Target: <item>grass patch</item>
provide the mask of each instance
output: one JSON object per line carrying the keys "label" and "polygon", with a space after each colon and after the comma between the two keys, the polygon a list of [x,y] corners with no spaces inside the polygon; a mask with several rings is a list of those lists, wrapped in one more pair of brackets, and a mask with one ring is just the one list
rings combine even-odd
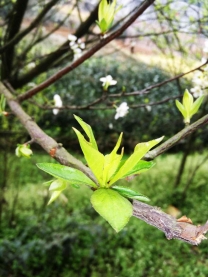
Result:
{"label": "grass patch", "polygon": [[[69,277],[88,276],[99,277],[103,276],[112,277],[116,276],[123,277],[164,276],[170,277],[175,276],[197,276],[204,277],[208,275],[207,242],[203,242],[198,248],[176,240],[168,241],[160,231],[135,218],[131,218],[130,223],[117,235],[110,226],[92,209],[89,199],[91,192],[86,186],[79,189],[69,188],[63,196],[49,206],[46,205],[49,198],[47,190],[42,183],[50,179],[50,176],[37,169],[34,163],[53,161],[49,156],[41,155],[25,161],[9,158],[11,176],[8,176],[8,187],[5,193],[6,203],[3,207],[3,213],[1,217],[0,242],[0,276],[8,276]],[[165,209],[174,202],[177,203],[173,197],[173,192],[180,195],[193,167],[203,157],[198,155],[190,155],[180,186],[174,191],[174,181],[182,155],[178,154],[175,155],[164,155],[156,159],[156,166],[149,171],[135,178],[132,182],[122,181],[122,185],[128,185],[146,195],[152,200],[149,204],[159,206]],[[203,223],[208,219],[207,204],[208,198],[207,177],[207,162],[198,171],[189,189],[185,198],[179,201],[177,206],[182,213],[193,219],[194,223]],[[18,196],[15,203],[14,198],[18,190]],[[16,174],[18,168],[22,171]]]}

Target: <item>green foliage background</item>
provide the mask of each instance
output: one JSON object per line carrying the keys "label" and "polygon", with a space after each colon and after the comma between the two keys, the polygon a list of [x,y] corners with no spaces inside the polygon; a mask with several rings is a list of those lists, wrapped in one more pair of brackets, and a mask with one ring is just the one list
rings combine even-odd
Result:
{"label": "green foliage background", "polygon": [[[132,276],[170,276],[196,276],[205,277],[208,273],[207,254],[208,256],[206,240],[198,247],[174,240],[169,242],[160,231],[133,217],[124,230],[117,234],[113,230],[93,209],[90,204],[89,198],[92,192],[84,187],[79,189],[69,188],[66,192],[68,203],[63,196],[50,206],[45,206],[49,198],[47,188],[41,183],[51,178],[34,166],[37,161],[48,162],[53,160],[47,156],[35,155],[29,162],[25,159],[20,159],[9,155],[8,159],[10,170],[7,181],[7,189],[5,193],[6,200],[1,218],[0,239],[0,276],[24,276],[51,277],[92,276],[97,277],[106,276],[110,277],[119,276],[123,277]],[[199,155],[190,156],[181,186],[176,191],[173,187],[174,180],[181,157],[178,153],[177,155],[158,157],[156,166],[149,172],[143,174],[130,183],[123,180],[123,184],[139,190],[151,199],[150,205],[161,206],[164,210],[174,202],[173,191],[181,192],[185,186],[191,166],[197,162]],[[207,185],[207,164],[203,165],[198,172],[188,192],[187,196],[177,202],[177,207],[197,224],[206,222],[208,216],[207,207],[208,196]]]}
{"label": "green foliage background", "polygon": [[[164,135],[168,138],[181,130],[184,126],[182,117],[176,107],[174,99],[160,105],[151,106],[151,112],[144,107],[131,109],[126,117],[115,120],[115,108],[112,109],[113,104],[119,106],[124,100],[130,105],[134,105],[154,103],[165,99],[184,94],[185,88],[191,89],[191,83],[186,79],[182,79],[179,83],[175,82],[171,82],[164,86],[152,90],[150,93],[137,96],[114,98],[107,99],[105,103],[100,105],[101,107],[108,108],[103,110],[71,110],[59,112],[58,116],[54,116],[51,110],[44,112],[38,122],[48,133],[63,143],[68,148],[71,144],[77,149],[79,149],[77,142],[70,126],[78,127],[73,117],[73,112],[82,118],[85,122],[89,122],[93,129],[98,140],[101,150],[109,151],[115,143],[116,138],[118,133],[124,132],[124,139],[123,141],[126,151],[132,151],[134,145],[140,141],[147,141]],[[170,78],[168,73],[158,68],[148,66],[144,64],[130,59],[127,63],[126,58],[113,56],[92,59],[87,61],[59,82],[55,83],[52,87],[48,88],[42,93],[51,100],[56,92],[63,98],[63,104],[73,106],[79,106],[86,105],[102,95],[102,84],[98,79],[104,76],[111,74],[118,82],[116,86],[109,87],[109,94],[121,92],[124,86],[127,93],[128,92],[136,91]],[[205,133],[198,137],[203,144],[207,141]],[[108,129],[111,122],[114,126],[113,130]],[[39,102],[43,101],[43,97],[39,96]],[[193,120],[196,120],[196,115]]]}

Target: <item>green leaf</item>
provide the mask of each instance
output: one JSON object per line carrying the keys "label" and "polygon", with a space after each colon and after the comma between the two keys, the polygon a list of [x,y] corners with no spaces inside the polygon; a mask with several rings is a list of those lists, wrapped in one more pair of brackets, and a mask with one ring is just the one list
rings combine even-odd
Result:
{"label": "green leaf", "polygon": [[126,224],[127,224],[129,220],[132,215],[133,209],[131,203],[125,198],[115,191],[114,190],[101,188],[97,190],[92,194],[91,198],[91,202],[94,209],[107,221],[108,221],[115,231],[118,232],[123,229]]}
{"label": "green leaf", "polygon": [[176,99],[175,103],[178,109],[182,114],[185,119],[187,115],[187,114],[185,109],[183,105],[177,100]]}
{"label": "green leaf", "polygon": [[92,146],[89,142],[87,142],[83,136],[77,129],[73,128],[79,140],[79,141],[82,151],[83,152],[88,165],[94,174],[98,181],[101,186],[102,183],[103,172],[104,160],[104,155],[94,148]]}
{"label": "green leaf", "polygon": [[115,172],[116,172],[117,169],[123,156],[123,150],[122,150],[120,155],[117,154],[117,152],[120,146],[122,138],[123,133],[121,133],[115,146],[111,153],[109,155],[105,155],[104,160],[103,178],[103,183],[107,183]]}
{"label": "green leaf", "polygon": [[99,26],[102,33],[105,33],[108,29],[108,25],[105,19],[104,18],[99,22]]}
{"label": "green leaf", "polygon": [[136,174],[140,174],[148,170],[154,166],[155,164],[156,163],[151,161],[149,162],[141,160],[135,165],[135,167],[128,172],[122,177],[124,178],[128,176],[130,176]]}
{"label": "green leaf", "polygon": [[58,191],[66,189],[67,186],[66,181],[65,181],[61,179],[57,179],[55,180],[51,183],[51,184],[49,188],[50,191]]}
{"label": "green leaf", "polygon": [[94,136],[91,126],[83,121],[81,118],[75,115],[74,116],[75,118],[81,126],[85,132],[89,139],[91,144],[92,144],[92,147],[96,149],[97,151],[98,149],[97,144],[95,139]]}
{"label": "green leaf", "polygon": [[89,178],[82,172],[79,170],[69,167],[58,164],[48,163],[39,163],[38,162],[37,167],[51,175],[55,177],[56,178],[66,180],[71,184],[84,184],[92,187],[97,188],[97,185]]}
{"label": "green leaf", "polygon": [[107,0],[101,0],[100,5],[99,3],[98,15],[98,19],[99,23],[98,24],[100,28],[102,33],[105,33],[111,26],[113,22],[115,13],[116,0],[115,0],[111,3],[108,4]]}
{"label": "green leaf", "polygon": [[113,186],[112,189],[118,192],[118,193],[124,197],[137,200],[144,201],[150,201],[150,199],[149,198],[145,196],[140,193],[126,187],[120,186]]}
{"label": "green leaf", "polygon": [[183,105],[185,109],[188,113],[189,115],[191,110],[192,109],[193,101],[193,96],[189,93],[190,92],[186,89],[183,96]]}
{"label": "green leaf", "polygon": [[190,112],[191,116],[195,114],[195,112],[196,114],[201,105],[203,101],[204,97],[205,96],[202,96],[198,98],[193,104],[192,108]]}
{"label": "green leaf", "polygon": [[153,147],[160,142],[164,138],[162,137],[145,143],[140,143],[135,146],[135,149],[133,154],[128,158],[124,164],[115,175],[111,180],[109,183],[109,187],[110,186],[118,180],[122,178],[135,167],[140,159]]}
{"label": "green leaf", "polygon": [[55,191],[53,192],[49,201],[48,204],[49,205],[58,198],[58,197],[61,193],[63,191],[59,190],[61,191]]}

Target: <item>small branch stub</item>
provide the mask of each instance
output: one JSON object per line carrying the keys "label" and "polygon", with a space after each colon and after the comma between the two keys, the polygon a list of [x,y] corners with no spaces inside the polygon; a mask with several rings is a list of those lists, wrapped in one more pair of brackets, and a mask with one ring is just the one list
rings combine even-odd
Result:
{"label": "small branch stub", "polygon": [[155,227],[165,233],[165,235],[168,240],[173,239],[178,239],[193,245],[197,245],[201,243],[202,240],[207,239],[204,235],[208,230],[208,220],[204,225],[200,226],[195,226],[190,219],[184,216],[177,220],[172,216],[165,213],[160,208],[151,206],[138,201],[133,200],[133,216],[138,218]]}

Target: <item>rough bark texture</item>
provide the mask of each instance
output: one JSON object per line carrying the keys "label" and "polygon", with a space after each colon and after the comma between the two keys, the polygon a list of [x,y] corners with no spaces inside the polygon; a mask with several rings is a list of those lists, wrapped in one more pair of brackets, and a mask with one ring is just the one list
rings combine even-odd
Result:
{"label": "rough bark texture", "polygon": [[160,208],[151,206],[138,201],[133,201],[133,216],[138,218],[155,227],[165,233],[165,235],[168,240],[173,239],[178,239],[193,245],[197,245],[201,243],[202,239],[203,240],[207,238],[203,235],[208,232],[208,220],[203,226],[197,226],[193,225],[191,220],[185,216],[182,217],[178,220],[171,216],[163,212]]}

